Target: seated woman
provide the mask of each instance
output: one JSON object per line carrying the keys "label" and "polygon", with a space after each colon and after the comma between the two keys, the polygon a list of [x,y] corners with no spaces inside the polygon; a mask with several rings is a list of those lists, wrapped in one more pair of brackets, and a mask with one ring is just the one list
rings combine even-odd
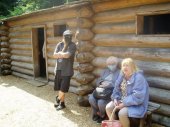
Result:
{"label": "seated woman", "polygon": [[116,79],[115,87],[114,89],[111,97],[112,101],[106,105],[106,111],[109,118],[109,119],[113,119],[111,118],[111,114],[114,108],[118,109],[118,116],[121,123],[123,127],[138,127],[140,123],[140,118],[143,118],[147,110],[148,102],[149,99],[148,84],[143,75],[141,71],[139,71],[133,60],[131,58],[127,58],[123,60],[121,66],[121,72],[117,80]]}
{"label": "seated woman", "polygon": [[[112,56],[110,57],[106,60],[107,67],[103,72],[99,78],[96,82],[96,86],[100,88],[106,88],[113,89],[115,82],[118,77],[120,70],[119,72],[118,65],[118,59],[115,57]],[[106,118],[106,115],[105,108],[106,104],[112,99],[110,97],[112,93],[112,89],[111,91],[111,94],[106,98],[105,99],[101,98],[96,98],[95,99],[94,94],[90,94],[89,98],[89,102],[92,108],[92,119],[95,121],[97,121],[97,123],[102,123],[100,122]]]}

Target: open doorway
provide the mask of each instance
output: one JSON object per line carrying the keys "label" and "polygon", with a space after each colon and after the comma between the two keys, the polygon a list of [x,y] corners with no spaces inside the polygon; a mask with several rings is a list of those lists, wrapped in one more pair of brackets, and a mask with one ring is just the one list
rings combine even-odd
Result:
{"label": "open doorway", "polygon": [[34,76],[35,80],[45,81],[47,80],[46,65],[46,50],[44,49],[46,49],[45,45],[46,47],[45,38],[45,29],[44,27],[40,27],[38,28],[33,28],[32,31],[32,38],[33,54],[34,72]]}

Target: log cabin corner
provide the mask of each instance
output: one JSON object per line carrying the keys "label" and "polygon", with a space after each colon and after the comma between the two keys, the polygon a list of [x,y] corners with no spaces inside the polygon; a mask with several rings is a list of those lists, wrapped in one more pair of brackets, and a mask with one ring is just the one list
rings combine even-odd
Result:
{"label": "log cabin corner", "polygon": [[141,69],[144,71],[150,86],[150,100],[160,104],[161,108],[154,114],[152,120],[162,125],[170,126],[170,47],[170,0],[100,0],[86,0],[42,10],[23,15],[1,20],[0,24],[1,60],[0,65],[1,73],[5,75],[10,74],[23,78],[35,80],[44,81],[49,84],[53,84],[54,78],[54,73],[55,59],[52,57],[54,49],[57,43],[62,40],[62,32],[66,29],[70,29],[75,33],[78,31],[77,37],[72,40],[77,43],[77,51],[74,66],[74,75],[71,80],[71,84],[70,91],[80,95],[78,100],[87,99],[87,95],[93,88],[95,81],[105,66],[105,61],[107,57],[112,55],[122,59],[128,57],[133,58]]}

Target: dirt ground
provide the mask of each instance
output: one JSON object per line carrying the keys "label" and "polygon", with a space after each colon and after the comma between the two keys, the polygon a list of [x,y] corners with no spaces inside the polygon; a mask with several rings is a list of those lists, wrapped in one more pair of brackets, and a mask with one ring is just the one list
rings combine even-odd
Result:
{"label": "dirt ground", "polygon": [[[66,104],[67,108],[61,111],[56,111],[54,107],[53,108],[53,104],[55,97],[55,93],[53,90],[53,86],[49,85],[38,87],[34,84],[30,84],[30,81],[12,76],[8,76],[0,76],[0,127],[100,127],[100,125],[95,123],[91,119],[91,114],[90,116],[91,111],[90,107],[81,107],[76,103],[77,97],[78,96],[72,93],[68,93],[66,96]],[[151,127],[162,127],[164,126],[154,125]]]}
{"label": "dirt ground", "polygon": [[12,76],[0,76],[0,127],[100,127],[100,125],[98,125],[94,122],[91,119],[90,112],[91,112],[89,107],[80,107],[76,102],[77,97],[75,94],[69,93],[66,96],[66,104],[67,108],[61,111],[56,111],[53,105],[55,94],[53,90],[53,86],[49,85],[44,86],[40,87],[37,87],[33,84],[27,83],[27,80],[19,78]]}

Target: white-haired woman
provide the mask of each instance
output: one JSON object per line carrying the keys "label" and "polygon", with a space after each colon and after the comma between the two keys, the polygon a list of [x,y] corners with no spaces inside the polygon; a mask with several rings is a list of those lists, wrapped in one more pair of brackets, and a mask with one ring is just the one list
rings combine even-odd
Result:
{"label": "white-haired woman", "polygon": [[132,59],[131,58],[127,58],[123,60],[121,66],[121,72],[116,82],[115,83],[115,87],[112,94],[111,98],[112,100],[111,102],[107,104],[106,109],[107,114],[110,119],[112,111],[115,107],[119,110],[113,115],[117,114],[120,121],[123,127],[138,127],[140,122],[140,118],[144,117],[145,113],[146,113],[148,104],[149,96],[148,88],[148,84],[144,77],[141,70],[140,72]]}
{"label": "white-haired woman", "polygon": [[106,118],[106,113],[105,108],[106,104],[110,102],[111,98],[110,97],[112,93],[112,90],[114,87],[115,82],[118,77],[120,71],[118,67],[118,62],[119,62],[117,58],[113,56],[109,56],[111,57],[107,58],[106,62],[107,68],[106,68],[98,79],[96,83],[97,88],[109,88],[107,89],[111,90],[111,94],[108,96],[104,98],[96,98],[92,93],[89,97],[89,102],[92,108],[92,119],[95,121],[97,121],[97,123],[102,123],[100,122]]}

